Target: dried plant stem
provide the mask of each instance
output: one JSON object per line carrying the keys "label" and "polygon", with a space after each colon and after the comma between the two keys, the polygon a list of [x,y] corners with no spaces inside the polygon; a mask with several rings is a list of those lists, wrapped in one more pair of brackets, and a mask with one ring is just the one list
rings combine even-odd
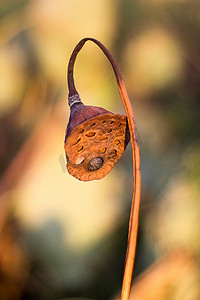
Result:
{"label": "dried plant stem", "polygon": [[120,71],[118,66],[115,60],[111,54],[105,46],[101,43],[95,39],[91,38],[84,38],[77,44],[71,56],[69,61],[67,77],[69,89],[69,96],[74,96],[72,95],[78,94],[75,87],[74,83],[73,74],[73,69],[76,57],[78,53],[81,49],[87,40],[89,40],[97,44],[104,53],[109,60],[113,68],[116,78],[118,87],[123,104],[127,115],[130,134],[132,147],[133,163],[133,186],[134,184],[133,194],[130,217],[129,226],[129,231],[125,267],[122,287],[121,296],[121,300],[128,300],[129,298],[131,284],[134,264],[136,248],[138,225],[139,210],[140,200],[141,180],[140,167],[140,158],[138,141],[135,120],[132,108]]}

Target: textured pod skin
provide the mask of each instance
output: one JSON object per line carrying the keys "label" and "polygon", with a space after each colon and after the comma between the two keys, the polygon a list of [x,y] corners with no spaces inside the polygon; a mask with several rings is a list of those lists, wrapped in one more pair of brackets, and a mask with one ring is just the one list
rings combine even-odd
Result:
{"label": "textured pod skin", "polygon": [[71,108],[69,122],[67,126],[66,134],[66,138],[71,134],[72,130],[82,123],[92,118],[101,114],[112,113],[100,107],[91,106],[87,106],[85,105],[81,102],[78,103],[75,103]]}
{"label": "textured pod skin", "polygon": [[65,149],[67,161],[67,168],[69,173],[76,178],[83,181],[88,181],[100,179],[110,172],[114,165],[120,158],[124,151],[130,139],[126,116],[112,113],[100,107],[86,106],[81,103],[77,103],[71,106],[71,110],[70,117],[66,132],[65,143]]}

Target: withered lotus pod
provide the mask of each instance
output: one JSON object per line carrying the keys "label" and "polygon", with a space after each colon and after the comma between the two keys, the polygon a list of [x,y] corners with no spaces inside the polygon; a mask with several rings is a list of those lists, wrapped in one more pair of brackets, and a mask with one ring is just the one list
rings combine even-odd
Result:
{"label": "withered lotus pod", "polygon": [[[67,168],[69,173],[76,178],[83,181],[88,181],[103,178],[112,169],[114,165],[120,158],[129,141],[129,134],[126,116],[111,113],[103,108],[83,105],[77,93],[76,95],[69,97],[69,102],[72,100],[70,119],[67,127],[65,143],[65,149],[67,160]],[[76,99],[75,103],[72,102]]]}
{"label": "withered lotus pod", "polygon": [[[79,179],[86,181],[103,178],[112,168],[119,159],[128,143],[130,138],[132,147],[133,165],[133,195],[130,215],[128,241],[125,266],[120,300],[128,300],[130,292],[135,256],[137,236],[140,199],[141,182],[140,165],[140,156],[135,119],[130,101],[118,66],[114,58],[105,46],[94,38],[83,38],[76,46],[73,51],[69,61],[67,79],[68,77],[69,95],[69,103],[71,111],[70,118],[66,131],[65,148],[67,159],[67,168],[70,174]],[[91,41],[99,46],[109,60],[113,68],[116,78],[119,91],[126,113],[127,117],[122,115],[114,114],[100,107],[86,106],[82,103],[74,85],[73,74],[73,68],[76,57],[86,41]]]}
{"label": "withered lotus pod", "polygon": [[65,149],[67,161],[67,169],[69,173],[76,178],[83,181],[88,181],[100,179],[110,172],[114,165],[121,157],[130,139],[128,127],[127,117],[119,114],[115,114],[101,107],[87,106],[83,104],[74,86],[73,79],[73,65],[71,61],[74,60],[74,56],[76,52],[73,52],[69,62],[68,72],[69,94],[70,117],[66,132],[65,141]]}

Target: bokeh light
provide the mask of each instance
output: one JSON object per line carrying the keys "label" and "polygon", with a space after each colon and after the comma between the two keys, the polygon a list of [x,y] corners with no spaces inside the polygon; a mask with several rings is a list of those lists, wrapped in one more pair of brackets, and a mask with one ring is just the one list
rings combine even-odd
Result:
{"label": "bokeh light", "polygon": [[[103,180],[85,183],[77,180],[67,173],[65,164],[64,143],[65,131],[69,116],[69,108],[67,102],[66,70],[68,61],[74,47],[82,37],[93,37],[101,41],[111,52],[118,62],[130,97],[137,123],[141,146],[142,194],[137,252],[131,298],[138,300],[164,299],[177,300],[200,300],[199,270],[200,244],[199,238],[200,230],[199,218],[200,208],[200,154],[199,115],[200,103],[199,6],[196,1],[68,0],[22,0],[12,1],[0,1],[0,83],[0,177],[0,230],[1,234],[0,255],[0,300],[65,299],[119,299],[125,258],[132,187],[131,146],[128,147],[120,160],[113,169]],[[100,50],[89,41],[81,51],[75,65],[75,83],[83,102],[89,105],[101,106],[116,113],[125,114],[119,95],[112,68]]]}

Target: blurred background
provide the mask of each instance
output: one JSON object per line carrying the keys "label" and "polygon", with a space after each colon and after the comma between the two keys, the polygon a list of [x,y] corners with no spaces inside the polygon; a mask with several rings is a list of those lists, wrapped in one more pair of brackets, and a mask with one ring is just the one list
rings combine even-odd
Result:
{"label": "blurred background", "polygon": [[[132,191],[132,166],[130,145],[112,171],[102,181],[80,182],[66,173],[64,147],[64,137],[69,115],[67,100],[68,91],[65,80],[67,63],[73,49],[80,39],[89,36],[100,40],[111,52],[119,64],[132,104],[140,137],[142,181],[142,193],[137,251],[131,299],[140,300],[200,300],[200,127],[200,5],[198,1],[120,0],[21,0],[13,1],[0,1],[0,177],[0,300],[103,299],[119,299],[124,266]],[[84,103],[103,107],[116,113],[125,114],[118,92],[112,68],[100,49],[91,42],[87,42],[78,57],[75,67],[75,80],[77,89]]]}

